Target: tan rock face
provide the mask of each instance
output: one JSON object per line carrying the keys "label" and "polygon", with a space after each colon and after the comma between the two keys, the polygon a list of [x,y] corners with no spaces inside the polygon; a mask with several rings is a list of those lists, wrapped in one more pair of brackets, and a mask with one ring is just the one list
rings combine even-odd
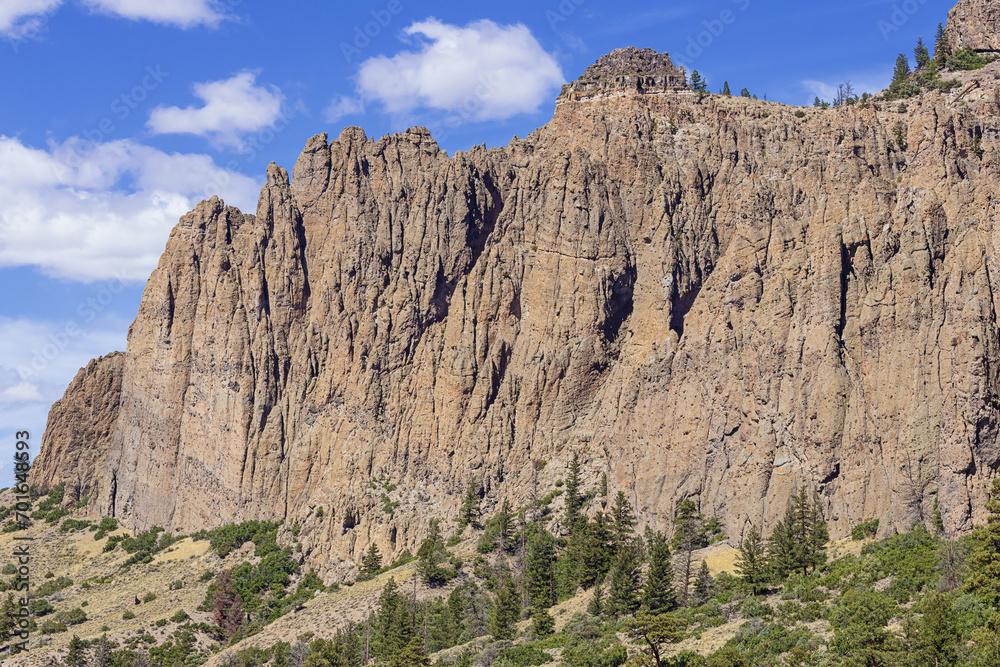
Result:
{"label": "tan rock face", "polygon": [[[469,479],[484,481],[487,513],[505,496],[519,504],[532,496],[531,461],[546,460],[538,486],[548,490],[574,452],[581,452],[590,484],[605,470],[613,488],[627,491],[643,522],[667,528],[679,501],[692,496],[736,537],[753,525],[770,531],[797,484],[818,487],[835,538],[863,519],[878,517],[885,532],[929,519],[936,495],[948,532],[970,529],[1000,458],[1000,337],[996,315],[1000,290],[998,207],[1000,96],[995,65],[965,76],[963,88],[910,100],[905,114],[894,104],[806,111],[754,100],[667,92],[561,99],[550,124],[504,148],[445,155],[423,128],[373,142],[358,127],[309,139],[291,178],[272,164],[255,217],[211,200],[181,220],[146,288],[124,360],[119,419],[97,482],[101,508],[139,529],[158,524],[184,531],[262,516],[297,522],[312,565],[329,578],[347,574],[372,540],[392,555],[418,544],[429,516],[454,518]],[[57,480],[65,457],[47,453],[34,474]]]}
{"label": "tan rock face", "polygon": [[105,481],[111,438],[116,427],[119,414],[121,387],[125,357],[125,353],[115,352],[94,360],[80,370],[68,387],[63,398],[52,406],[47,427],[31,475],[32,484],[47,489],[62,482],[66,484],[64,498],[67,503],[74,503],[91,494]]}
{"label": "tan rock face", "polygon": [[963,48],[970,47],[978,51],[1000,52],[1000,5],[994,0],[961,0],[949,13],[946,33],[952,48]]}

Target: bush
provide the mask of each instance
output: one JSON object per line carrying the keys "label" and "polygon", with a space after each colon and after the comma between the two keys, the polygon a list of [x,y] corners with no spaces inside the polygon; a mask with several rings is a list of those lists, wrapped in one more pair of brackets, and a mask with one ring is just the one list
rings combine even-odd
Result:
{"label": "bush", "polygon": [[91,526],[91,522],[82,520],[68,519],[59,527],[62,532],[85,530]]}
{"label": "bush", "polygon": [[77,625],[87,621],[87,614],[81,608],[77,608],[63,613],[58,616],[58,620],[59,620],[67,625]]}
{"label": "bush", "polygon": [[116,518],[112,517],[105,517],[101,519],[98,525],[98,530],[106,532],[112,532],[118,529],[118,522]]}
{"label": "bush", "polygon": [[175,613],[169,620],[175,623],[182,623],[191,617],[184,611],[182,610]]}
{"label": "bush", "polygon": [[879,525],[879,519],[871,519],[862,522],[852,527],[851,533],[853,541],[861,541],[867,538],[872,538],[876,536]]}
{"label": "bush", "polygon": [[136,618],[136,614],[132,611],[131,610],[127,610],[123,613],[122,618],[124,620],[131,620]]}
{"label": "bush", "polygon": [[13,563],[8,563],[3,566],[2,571],[2,575],[12,575],[17,574],[17,568]]}
{"label": "bush", "polygon": [[168,623],[168,619],[159,619],[153,624],[157,627],[164,627]]}
{"label": "bush", "polygon": [[761,602],[757,596],[751,597],[744,601],[740,608],[740,612],[744,617],[749,619],[758,618],[768,618],[773,616],[773,610],[767,605]]}
{"label": "bush", "polygon": [[64,576],[53,579],[46,580],[43,584],[36,589],[35,595],[39,597],[46,597],[58,591],[73,585],[73,580]]}
{"label": "bush", "polygon": [[215,574],[210,570],[206,570],[199,578],[199,581],[203,583],[210,581],[215,578]]}
{"label": "bush", "polygon": [[63,623],[57,622],[52,620],[48,620],[43,623],[40,629],[43,634],[53,634],[67,631],[67,625]]}
{"label": "bush", "polygon": [[191,537],[196,540],[208,539],[212,547],[221,558],[225,558],[228,554],[244,545],[247,541],[253,541],[256,547],[255,552],[256,556],[263,557],[272,551],[277,550],[276,535],[280,522],[250,521],[238,524],[231,524],[207,531],[201,531]]}
{"label": "bush", "polygon": [[157,598],[156,594],[151,592],[147,592],[142,599],[143,603],[148,603],[156,600]]}
{"label": "bush", "polygon": [[184,584],[182,580],[174,580],[169,586],[169,590],[179,590],[183,588]]}
{"label": "bush", "polygon": [[798,118],[803,118],[807,115],[806,114],[805,112],[801,110],[797,110],[794,115]]}
{"label": "bush", "polygon": [[39,617],[46,615],[55,611],[54,607],[48,600],[36,598],[29,603],[28,608],[33,615]]}

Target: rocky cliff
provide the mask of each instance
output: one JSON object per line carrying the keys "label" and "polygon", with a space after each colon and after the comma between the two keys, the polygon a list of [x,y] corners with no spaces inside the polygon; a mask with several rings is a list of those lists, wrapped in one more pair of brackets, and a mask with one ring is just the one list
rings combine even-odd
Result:
{"label": "rocky cliff", "polygon": [[962,0],[949,12],[946,34],[951,48],[971,48],[979,52],[1000,54],[1000,7],[995,0]]}
{"label": "rocky cliff", "polygon": [[[612,488],[626,491],[644,523],[667,528],[679,501],[692,497],[736,538],[753,525],[769,531],[799,484],[818,488],[834,537],[863,519],[878,517],[884,534],[930,518],[936,498],[947,532],[969,530],[1000,460],[1000,330],[1000,233],[995,183],[1000,176],[1000,63],[963,76],[961,88],[906,101],[804,110],[756,100],[641,89],[626,71],[603,72],[623,86],[596,94],[560,96],[551,123],[503,148],[446,155],[422,127],[373,141],[358,127],[309,139],[292,175],[272,164],[253,217],[212,198],[180,221],[147,285],[120,369],[120,412],[109,440],[91,440],[99,466],[70,464],[85,443],[68,435],[83,413],[54,407],[34,479],[97,487],[93,507],[141,529],[158,523],[182,531],[260,516],[298,522],[310,562],[328,578],[346,575],[372,540],[388,555],[417,546],[429,516],[455,518],[463,489],[473,479],[482,481],[487,513],[506,497],[518,505],[532,496],[533,469],[540,467],[538,487],[548,490],[574,452],[582,454],[589,484],[606,471]],[[100,388],[77,378],[62,404],[85,405]]]}

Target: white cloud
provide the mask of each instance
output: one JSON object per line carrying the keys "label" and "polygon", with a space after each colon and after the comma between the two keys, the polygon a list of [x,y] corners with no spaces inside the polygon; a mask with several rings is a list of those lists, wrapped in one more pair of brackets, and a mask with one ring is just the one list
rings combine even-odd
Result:
{"label": "white cloud", "polygon": [[245,211],[254,211],[260,183],[249,177],[219,168],[208,155],[170,154],[127,140],[95,144],[76,138],[42,150],[23,145],[19,140],[0,135],[0,234],[0,266],[36,265],[51,276],[88,281],[114,277],[142,281],[156,265],[172,227],[201,200],[216,194]]}
{"label": "white cloud", "polygon": [[56,10],[61,4],[63,0],[1,0],[0,5],[0,35],[15,39],[19,39],[37,32],[41,25],[43,15]]}
{"label": "white cloud", "polygon": [[147,126],[154,134],[192,134],[208,138],[218,145],[238,147],[242,146],[242,135],[273,125],[282,115],[282,104],[284,99],[277,87],[256,85],[256,72],[244,71],[229,79],[198,84],[194,85],[194,94],[205,103],[200,108],[158,107],[151,113]]}
{"label": "white cloud", "polygon": [[[62,397],[68,385],[80,369],[91,359],[125,347],[128,322],[105,313],[91,320],[89,310],[67,313],[63,321],[0,317],[0,463],[11,460],[14,452],[15,432],[29,430],[30,455],[37,456],[51,404]],[[9,486],[12,471],[0,465],[0,486]],[[101,298],[106,286],[100,284],[94,288],[94,298]]]}
{"label": "white cloud", "polygon": [[456,122],[505,119],[518,114],[534,112],[543,103],[552,99],[551,93],[566,80],[556,60],[544,50],[528,28],[522,24],[502,26],[488,20],[480,20],[463,27],[443,23],[432,17],[407,27],[404,34],[421,38],[419,50],[402,52],[392,57],[381,56],[370,58],[361,64],[358,79],[358,91],[363,99],[379,101],[389,113],[404,113],[420,107],[448,111]]}
{"label": "white cloud", "polygon": [[215,0],[83,0],[83,4],[98,12],[135,20],[142,20],[185,28],[190,28],[202,25],[213,27],[228,17],[220,11],[221,7]]}
{"label": "white cloud", "polygon": [[324,111],[324,119],[328,122],[333,123],[339,121],[343,116],[358,114],[364,112],[364,106],[362,101],[355,97],[340,96],[333,100],[329,106]]}

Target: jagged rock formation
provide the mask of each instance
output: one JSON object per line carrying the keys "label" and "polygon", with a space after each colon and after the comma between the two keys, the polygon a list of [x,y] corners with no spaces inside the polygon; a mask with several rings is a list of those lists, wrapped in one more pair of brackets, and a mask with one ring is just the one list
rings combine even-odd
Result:
{"label": "jagged rock formation", "polygon": [[54,404],[50,410],[48,426],[43,436],[40,451],[34,462],[31,480],[34,485],[48,489],[64,481],[68,486],[65,496],[67,504],[73,503],[89,495],[99,483],[108,467],[107,455],[119,415],[121,387],[125,356],[122,352],[115,352],[89,362],[87,366],[81,369],[66,390],[64,398]]}
{"label": "jagged rock formation", "polygon": [[675,93],[687,88],[686,75],[682,70],[674,66],[668,54],[649,49],[638,49],[633,46],[612,51],[587,68],[579,79],[563,86],[560,99],[578,100],[597,95],[606,96],[613,94],[668,92]]}
{"label": "jagged rock formation", "polygon": [[[506,147],[446,155],[423,128],[372,141],[357,127],[309,140],[290,177],[272,164],[255,217],[212,199],[181,220],[146,288],[123,363],[119,419],[98,476],[96,510],[112,513],[138,529],[158,524],[185,531],[247,518],[283,517],[297,524],[312,565],[328,578],[347,575],[371,540],[392,556],[419,543],[429,516],[455,517],[467,482],[482,479],[488,513],[505,496],[520,504],[532,496],[532,461],[546,461],[538,485],[548,489],[574,451],[582,453],[589,482],[606,470],[612,488],[627,491],[643,522],[666,528],[679,501],[690,496],[738,537],[751,525],[770,530],[798,484],[819,489],[834,537],[866,518],[878,517],[886,533],[929,518],[936,496],[948,532],[969,530],[1000,460],[1000,334],[996,317],[1000,287],[998,209],[1000,86],[997,64],[964,76],[962,88],[909,100],[906,114],[893,103],[806,111],[756,100],[680,93],[562,95],[551,123]],[[71,447],[52,435],[34,476],[51,481],[62,478]],[[48,429],[57,434],[70,415],[54,411]]]}
{"label": "jagged rock formation", "polygon": [[952,48],[971,48],[979,52],[1000,53],[1000,5],[994,0],[961,0],[949,13],[946,34]]}

